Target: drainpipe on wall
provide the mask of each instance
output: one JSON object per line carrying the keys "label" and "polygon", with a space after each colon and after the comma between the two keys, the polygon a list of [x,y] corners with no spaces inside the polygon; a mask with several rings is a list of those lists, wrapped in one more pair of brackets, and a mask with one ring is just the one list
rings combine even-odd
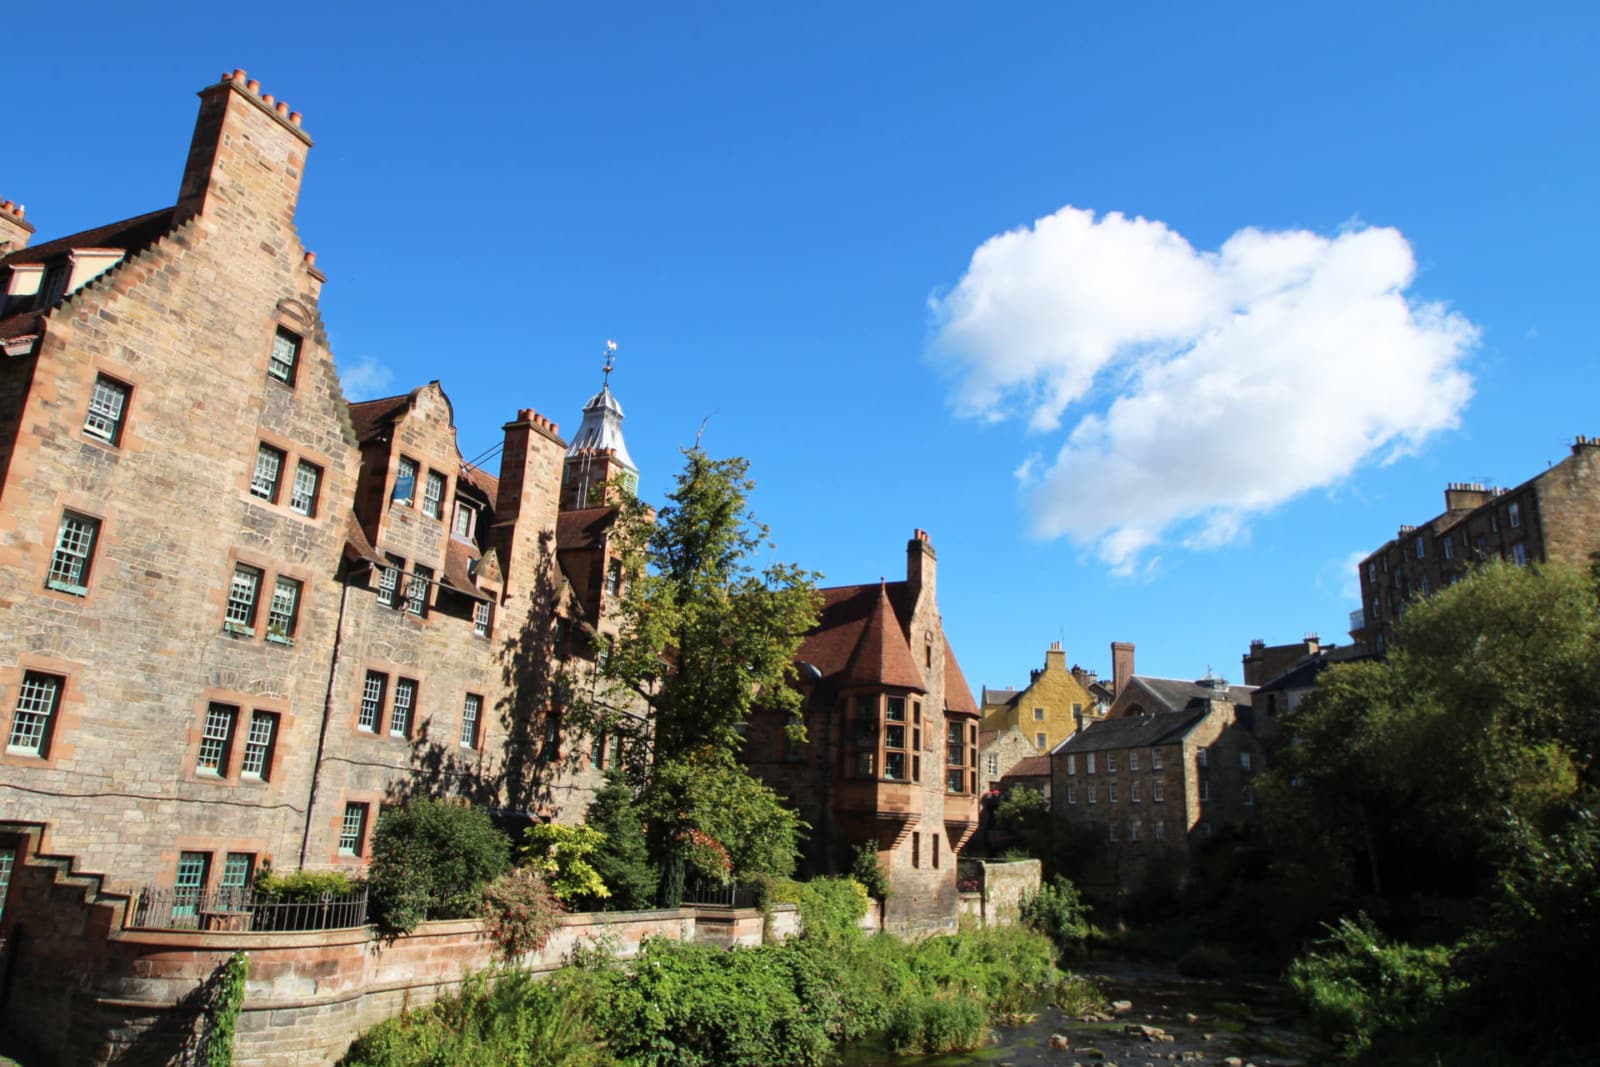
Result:
{"label": "drainpipe on wall", "polygon": [[[334,693],[342,642],[342,632],[350,589],[352,575],[347,574],[341,583],[342,587],[340,604],[329,668],[322,719],[312,773],[310,779],[299,859],[299,869],[304,869],[308,859],[310,834],[329,727],[332,718]],[[366,562],[365,567],[370,570],[372,563]]]}

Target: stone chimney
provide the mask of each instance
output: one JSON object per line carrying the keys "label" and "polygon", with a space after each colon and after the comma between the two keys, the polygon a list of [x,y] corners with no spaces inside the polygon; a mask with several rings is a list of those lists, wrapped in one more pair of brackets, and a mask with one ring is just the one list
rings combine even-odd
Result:
{"label": "stone chimney", "polygon": [[1445,491],[1446,512],[1454,512],[1472,510],[1490,501],[1495,495],[1495,490],[1483,484],[1456,482],[1447,484]]}
{"label": "stone chimney", "polygon": [[936,592],[936,555],[931,545],[929,534],[924,529],[916,529],[907,546],[907,582],[915,598],[920,601],[926,595],[930,604],[935,602]]}
{"label": "stone chimney", "polygon": [[288,104],[261,92],[260,83],[238,68],[199,92],[201,103],[178,196],[177,215],[178,222],[197,214],[226,217],[237,222],[268,215],[270,221],[291,226],[311,139],[301,128],[301,113],[291,111]]}
{"label": "stone chimney", "polygon": [[1066,670],[1065,654],[1060,641],[1053,641],[1047,651],[1044,670],[1048,672],[1052,670]]}
{"label": "stone chimney", "polygon": [[34,226],[25,220],[23,206],[10,200],[0,201],[0,256],[25,248],[35,230]]}
{"label": "stone chimney", "polygon": [[560,485],[566,442],[558,436],[558,425],[531,409],[522,409],[515,420],[503,426],[504,441],[495,507],[495,543],[501,562],[508,596],[533,592],[539,567],[554,556]]}
{"label": "stone chimney", "polygon": [[1114,697],[1120,696],[1129,680],[1135,674],[1135,645],[1130,642],[1111,642],[1111,647],[1113,671],[1112,690]]}

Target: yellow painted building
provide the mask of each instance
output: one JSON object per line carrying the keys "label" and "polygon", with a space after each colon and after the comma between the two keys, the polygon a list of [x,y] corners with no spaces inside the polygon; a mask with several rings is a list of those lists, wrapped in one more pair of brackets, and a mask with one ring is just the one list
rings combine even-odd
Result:
{"label": "yellow painted building", "polygon": [[1002,732],[1014,725],[1032,742],[1038,753],[1046,753],[1080,729],[1104,718],[1104,706],[1096,701],[1088,688],[1097,680],[1095,675],[1078,667],[1068,669],[1064,651],[1059,642],[1053,642],[1047,653],[1043,669],[1032,671],[1029,685],[1020,691],[984,689],[981,730]]}

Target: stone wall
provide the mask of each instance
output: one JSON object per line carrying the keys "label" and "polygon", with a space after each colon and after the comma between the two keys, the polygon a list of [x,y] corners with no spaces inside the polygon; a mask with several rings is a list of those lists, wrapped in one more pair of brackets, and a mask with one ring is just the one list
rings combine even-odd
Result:
{"label": "stone wall", "polygon": [[1039,893],[1042,882],[1042,864],[1038,859],[1020,861],[998,862],[977,861],[982,871],[981,916],[984,925],[1008,925],[1019,921],[1021,902],[1025,897]]}

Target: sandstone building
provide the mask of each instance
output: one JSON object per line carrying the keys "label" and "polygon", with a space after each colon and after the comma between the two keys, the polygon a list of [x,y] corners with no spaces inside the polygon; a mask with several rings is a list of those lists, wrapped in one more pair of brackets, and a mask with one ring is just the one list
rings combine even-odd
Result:
{"label": "sandstone building", "polygon": [[566,737],[554,709],[569,671],[581,669],[605,623],[608,503],[593,487],[633,467],[620,438],[621,410],[606,385],[585,410],[584,428],[570,447],[551,420],[525,408],[506,424],[497,474],[462,462],[450,400],[435,381],[397,397],[346,404],[318,306],[324,278],[293,226],[310,141],[299,116],[236,70],[204,90],[175,205],[30,248],[32,225],[7,201],[0,216],[0,588],[0,870],[22,862],[6,825],[43,827],[47,847],[124,890],[152,882],[190,892],[244,884],[268,860],[281,869],[361,866],[381,806],[419,790],[540,815],[581,809],[585,790],[614,755],[603,740]]}
{"label": "sandstone building", "polygon": [[1393,641],[1395,623],[1411,596],[1425,596],[1458,580],[1471,563],[1498,558],[1520,565],[1557,559],[1586,566],[1592,554],[1600,550],[1600,440],[1579,435],[1564,460],[1508,491],[1474,483],[1452,483],[1445,488],[1445,511],[1420,525],[1402,525],[1396,535],[1359,564],[1362,607],[1351,614],[1351,637],[1379,654]]}
{"label": "sandstone building", "polygon": [[1037,754],[1043,755],[1088,723],[1104,717],[1106,708],[1095,699],[1088,688],[1096,682],[1096,676],[1080,667],[1067,668],[1064,650],[1057,640],[1047,649],[1044,667],[1031,672],[1029,685],[1021,691],[983,689],[982,730],[999,733],[1013,726],[1031,739]]}
{"label": "sandstone building", "polygon": [[907,579],[823,589],[820,621],[804,638],[798,653],[806,741],[797,745],[786,736],[780,716],[769,712],[752,718],[745,755],[749,769],[790,801],[812,827],[805,864],[817,873],[847,872],[855,846],[873,848],[888,871],[892,890],[883,912],[886,928],[901,931],[950,930],[958,924],[956,857],[978,826],[978,708],[942,628],[936,597],[936,557],[927,533],[918,529],[907,545]]}

